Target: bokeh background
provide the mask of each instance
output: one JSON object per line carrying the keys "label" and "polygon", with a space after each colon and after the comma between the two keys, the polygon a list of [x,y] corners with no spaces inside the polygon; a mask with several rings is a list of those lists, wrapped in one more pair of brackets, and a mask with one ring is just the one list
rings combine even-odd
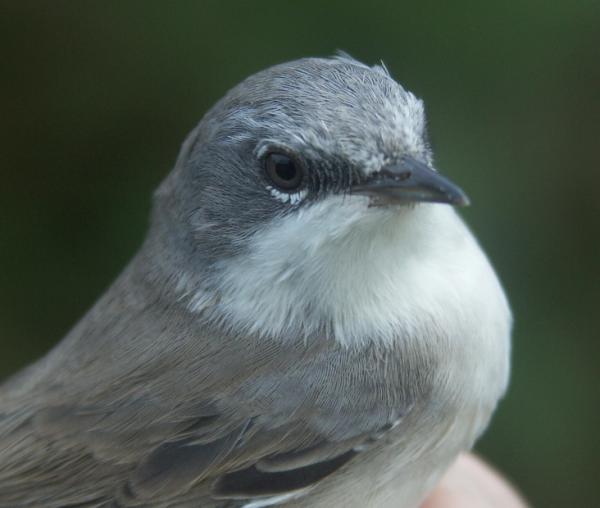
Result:
{"label": "bokeh background", "polygon": [[307,55],[328,55],[340,48],[371,64],[383,60],[398,80],[425,100],[438,167],[468,190],[474,205],[462,211],[491,257],[508,291],[516,318],[511,388],[478,449],[515,481],[533,505],[541,507],[598,506],[599,355],[600,275],[600,2],[592,1],[527,0],[518,2],[276,1],[231,2],[203,1],[34,1],[0,2],[0,377],[5,377],[47,351],[77,320],[121,269],[143,239],[151,192],[170,168],[183,138],[215,100],[246,75],[272,64]]}

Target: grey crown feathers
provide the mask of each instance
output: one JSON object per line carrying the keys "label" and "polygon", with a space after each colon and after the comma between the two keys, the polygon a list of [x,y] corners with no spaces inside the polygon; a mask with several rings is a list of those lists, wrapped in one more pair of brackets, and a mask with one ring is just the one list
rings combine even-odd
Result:
{"label": "grey crown feathers", "polygon": [[207,113],[185,142],[174,168],[156,192],[149,233],[139,252],[105,294],[63,340],[42,359],[6,381],[0,389],[0,507],[212,507],[315,506],[416,508],[461,450],[468,449],[485,428],[508,379],[510,314],[502,289],[482,250],[451,206],[466,204],[467,197],[456,185],[433,170],[422,102],[398,85],[382,66],[368,67],[346,56],[328,59],[302,59],[260,71],[234,88]]}

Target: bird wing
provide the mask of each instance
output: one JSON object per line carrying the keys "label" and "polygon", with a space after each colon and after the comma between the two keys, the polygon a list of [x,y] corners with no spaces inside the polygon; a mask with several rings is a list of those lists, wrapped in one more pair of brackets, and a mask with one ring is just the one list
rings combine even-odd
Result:
{"label": "bird wing", "polygon": [[173,501],[194,503],[202,500],[201,506],[225,506],[225,500],[248,500],[296,493],[315,485],[354,458],[369,443],[380,437],[389,426],[382,425],[379,432],[360,433],[340,440],[311,428],[310,412],[274,426],[266,424],[269,415],[220,414],[212,411],[177,421],[160,422],[158,418],[147,425],[131,425],[139,416],[122,408],[115,413],[106,413],[96,408],[81,408],[70,406],[56,406],[38,411],[11,432],[13,453],[6,449],[1,452],[0,481],[0,507],[33,506],[95,506],[98,502],[118,501],[120,506],[153,506],[161,502]]}
{"label": "bird wing", "polygon": [[[323,340],[310,343],[261,342],[257,338],[221,341],[189,335],[167,345],[164,352],[152,351],[145,357],[137,349],[117,363],[105,357],[116,338],[107,343],[87,341],[92,365],[65,349],[45,360],[38,382],[32,382],[33,372],[10,384],[8,397],[0,398],[0,508],[15,507],[115,506],[202,506],[207,508],[244,505],[248,500],[293,495],[311,487],[344,466],[411,409],[411,396],[393,387],[402,383],[397,361],[390,361],[375,350],[352,350]],[[37,388],[11,396],[11,387],[27,382]],[[66,357],[78,370],[68,371]],[[131,335],[123,329],[124,342]]]}

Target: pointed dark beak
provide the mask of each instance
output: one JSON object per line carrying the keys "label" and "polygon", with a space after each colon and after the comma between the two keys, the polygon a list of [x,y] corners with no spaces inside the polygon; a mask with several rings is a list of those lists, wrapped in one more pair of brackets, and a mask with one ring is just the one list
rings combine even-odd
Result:
{"label": "pointed dark beak", "polygon": [[409,156],[405,156],[397,163],[387,165],[367,179],[351,187],[350,193],[370,196],[375,198],[383,204],[390,203],[425,202],[450,204],[456,206],[465,206],[469,205],[469,199],[462,189],[427,165]]}

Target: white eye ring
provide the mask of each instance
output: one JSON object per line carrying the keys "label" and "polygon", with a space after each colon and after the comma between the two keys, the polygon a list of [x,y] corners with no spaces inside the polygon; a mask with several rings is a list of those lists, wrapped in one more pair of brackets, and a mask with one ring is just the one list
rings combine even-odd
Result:
{"label": "white eye ring", "polygon": [[267,188],[272,196],[281,202],[286,204],[290,204],[295,205],[299,203],[306,197],[308,193],[307,189],[303,189],[300,191],[293,193],[289,193],[281,191],[272,186],[268,185]]}

